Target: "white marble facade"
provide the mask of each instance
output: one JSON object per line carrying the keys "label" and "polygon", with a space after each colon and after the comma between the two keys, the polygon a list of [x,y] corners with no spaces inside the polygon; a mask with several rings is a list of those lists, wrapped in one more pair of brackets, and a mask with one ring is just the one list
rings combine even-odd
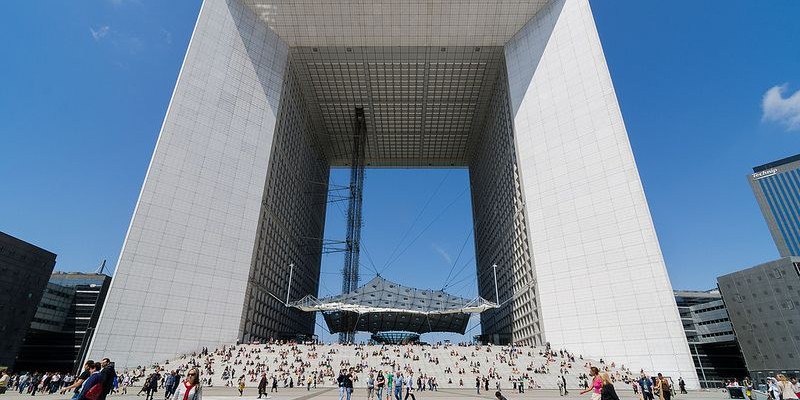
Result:
{"label": "white marble facade", "polygon": [[632,368],[684,379],[690,388],[699,384],[624,124],[589,5],[588,0],[555,0],[532,19],[505,46],[519,167],[523,182],[531,243],[538,284],[538,298],[546,340],[555,346],[567,348],[590,357],[614,360]]}
{"label": "white marble facade", "polygon": [[211,0],[204,2],[152,158],[89,353],[95,359],[107,356],[121,366],[146,365],[207,346],[236,342],[239,338],[247,284],[256,238],[262,199],[289,47],[279,37],[262,25],[248,9],[236,1]]}
{"label": "white marble facade", "polygon": [[[588,0],[472,2],[456,10],[448,0],[380,0],[369,6],[358,0],[299,2],[290,7],[277,0],[205,0],[151,161],[89,354],[91,358],[109,357],[123,367],[149,364],[187,352],[258,336],[267,320],[281,314],[275,309],[266,314],[252,296],[255,276],[271,269],[262,256],[272,254],[273,259],[292,259],[279,241],[264,241],[268,174],[284,155],[274,148],[287,71],[296,71],[299,84],[292,87],[293,108],[309,115],[291,119],[315,125],[303,129],[325,135],[325,91],[314,92],[322,83],[309,82],[305,73],[364,71],[386,71],[404,55],[390,46],[413,46],[414,62],[398,70],[419,72],[420,99],[429,100],[424,90],[433,65],[455,65],[462,71],[480,71],[485,82],[507,79],[502,85],[491,85],[493,103],[472,106],[476,113],[511,113],[487,117],[486,130],[501,134],[513,132],[510,148],[497,147],[490,152],[473,151],[474,160],[455,159],[451,165],[482,169],[481,187],[472,197],[490,206],[490,175],[505,169],[515,177],[503,183],[512,191],[503,209],[515,213],[502,219],[517,233],[503,245],[509,253],[499,255],[495,249],[477,249],[487,260],[499,257],[510,260],[505,289],[527,291],[516,301],[514,310],[493,315],[499,321],[513,319],[511,337],[534,344],[545,342],[595,358],[606,358],[633,368],[684,378],[689,387],[697,387],[697,378]],[[490,158],[499,151],[510,168],[493,168]],[[358,94],[369,98],[377,80],[372,79]],[[432,166],[417,159],[402,161],[404,166]],[[305,277],[307,287],[314,288],[319,277]],[[294,47],[298,56],[297,69],[292,68]],[[469,143],[492,143],[490,136]],[[374,110],[364,104],[368,119]],[[476,129],[463,134],[487,134]]]}

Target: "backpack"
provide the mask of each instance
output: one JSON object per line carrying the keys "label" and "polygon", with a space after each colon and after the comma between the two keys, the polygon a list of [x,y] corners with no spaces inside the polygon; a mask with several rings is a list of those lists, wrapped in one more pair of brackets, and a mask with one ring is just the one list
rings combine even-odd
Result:
{"label": "backpack", "polygon": [[99,382],[95,384],[86,392],[85,397],[86,398],[90,400],[97,400],[99,397],[102,391],[102,384],[103,383]]}

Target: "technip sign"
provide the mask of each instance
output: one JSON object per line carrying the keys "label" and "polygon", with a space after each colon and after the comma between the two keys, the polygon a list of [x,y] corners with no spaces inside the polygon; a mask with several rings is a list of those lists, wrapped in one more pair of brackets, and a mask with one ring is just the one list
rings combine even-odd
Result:
{"label": "technip sign", "polygon": [[762,171],[752,174],[752,178],[757,180],[777,174],[778,170],[776,168],[772,168],[772,169]]}

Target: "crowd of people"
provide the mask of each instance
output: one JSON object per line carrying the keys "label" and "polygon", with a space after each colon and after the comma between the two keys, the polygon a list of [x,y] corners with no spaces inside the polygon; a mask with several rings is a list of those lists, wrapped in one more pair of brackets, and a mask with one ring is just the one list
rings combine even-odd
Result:
{"label": "crowd of people", "polygon": [[[266,344],[226,346],[211,351],[204,349],[199,353],[182,356],[177,362],[187,365],[195,365],[204,371],[204,385],[217,385],[234,388],[256,386],[263,390],[276,391],[280,388],[304,387],[309,390],[318,386],[339,386],[340,370],[352,371],[353,381],[365,385],[370,379],[377,380],[380,373],[386,379],[390,373],[402,372],[405,382],[409,381],[406,371],[414,374],[414,384],[418,390],[436,390],[440,387],[469,387],[469,380],[474,378],[476,390],[500,389],[501,386],[522,392],[526,389],[541,388],[538,376],[556,374],[568,377],[580,362],[590,367],[590,363],[564,350],[554,350],[529,347],[439,343],[431,345],[327,345],[312,343],[270,342]],[[608,371],[615,380],[627,379],[630,374],[624,367],[618,368],[613,364],[607,365],[601,361],[600,365]],[[446,366],[440,366],[440,357],[447,357]],[[159,367],[164,370],[170,367],[166,364]]]}
{"label": "crowd of people", "polygon": [[[223,346],[212,351],[207,348],[163,363],[128,369],[115,377],[112,393],[126,394],[132,385],[138,388],[137,394],[151,400],[160,392],[168,399],[174,395],[180,383],[190,369],[196,368],[198,385],[234,388],[241,393],[248,387],[258,387],[260,396],[286,388],[303,387],[308,391],[319,386],[336,387],[341,384],[341,370],[347,371],[354,385],[370,388],[376,393],[395,392],[395,386],[401,381],[406,389],[410,385],[414,391],[435,391],[442,387],[469,387],[473,379],[476,391],[508,389],[523,392],[527,389],[543,387],[540,377],[546,381],[545,388],[552,384],[543,376],[557,374],[566,386],[565,376],[575,376],[572,370],[582,363],[588,365],[592,364],[564,350],[531,347],[441,343],[431,344],[384,345],[370,344],[336,345],[271,341],[267,343]],[[28,373],[10,376],[9,386],[26,393],[54,392],[81,380],[80,376],[65,374],[47,374]],[[612,364],[606,365],[601,360],[601,366],[617,380],[627,377],[629,372]]]}
{"label": "crowd of people", "polygon": [[[675,382],[661,375],[634,374],[626,367],[608,363],[601,359],[597,362],[586,360],[567,351],[533,347],[438,343],[432,344],[381,345],[376,344],[333,345],[272,341],[267,343],[224,346],[211,351],[207,348],[160,364],[127,369],[118,374],[109,359],[103,359],[99,364],[88,360],[80,374],[44,373],[1,374],[0,387],[34,396],[38,394],[73,393],[72,400],[103,400],[112,393],[127,394],[129,387],[137,387],[136,395],[153,400],[162,395],[165,400],[201,400],[202,388],[216,385],[237,390],[241,397],[247,387],[257,387],[259,399],[284,389],[299,388],[309,391],[318,387],[338,387],[341,400],[349,400],[355,388],[364,388],[369,399],[416,400],[415,393],[419,391],[437,391],[441,387],[473,387],[479,395],[483,392],[507,393],[512,390],[523,394],[526,389],[557,388],[562,396],[568,395],[571,388],[581,390],[581,394],[591,394],[592,400],[616,400],[615,383],[630,386],[641,400],[670,400],[677,392],[686,393],[685,383],[681,377]],[[769,392],[773,399],[795,399],[800,397],[800,385],[796,378],[780,376],[762,381],[763,390]],[[746,380],[740,384],[734,380],[729,385],[747,388],[747,397],[758,385]]]}
{"label": "crowd of people", "polygon": [[[76,375],[71,374],[28,372],[10,375],[7,371],[3,371],[0,375],[1,394],[10,389],[22,394],[34,396],[38,394],[57,394],[64,395],[69,394],[71,400],[104,400],[112,394],[127,394],[127,388],[140,378],[142,374],[128,371],[118,374],[112,362],[108,358],[104,358],[99,362],[89,360],[85,362],[80,373]],[[186,374],[183,380],[174,370],[163,379],[158,368],[151,374],[147,376],[138,395],[144,393],[148,400],[152,400],[159,387],[165,389],[165,399],[184,400],[202,400],[202,385],[200,381],[200,370],[194,367],[190,367],[185,370]],[[134,371],[142,372],[142,368]]]}
{"label": "crowd of people", "polygon": [[747,398],[754,399],[753,391],[756,390],[767,393],[769,399],[780,400],[793,400],[800,399],[800,383],[795,375],[787,376],[783,374],[778,374],[774,377],[769,377],[762,379],[758,383],[753,381],[748,377],[744,378],[741,383],[735,379],[729,380],[725,386],[729,388],[739,388],[743,389]]}

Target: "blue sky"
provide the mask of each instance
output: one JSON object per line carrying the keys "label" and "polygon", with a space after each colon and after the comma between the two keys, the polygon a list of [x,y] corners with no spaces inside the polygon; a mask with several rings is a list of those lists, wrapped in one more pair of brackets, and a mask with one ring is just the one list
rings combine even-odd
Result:
{"label": "blue sky", "polygon": [[[677,288],[700,289],[714,287],[716,276],[778,257],[745,177],[752,166],[800,152],[800,23],[800,2],[787,0],[761,1],[672,1],[596,0],[591,3],[673,285]],[[0,71],[4,78],[0,98],[0,169],[4,172],[0,200],[0,230],[58,253],[58,270],[92,271],[103,258],[115,264],[199,8],[200,1],[101,0],[81,2],[10,0],[0,2],[0,43],[4,51]],[[384,276],[406,283],[441,288],[454,262],[461,279],[474,269],[468,191],[466,170],[369,170],[366,183],[364,243],[372,258],[361,256],[364,263],[382,268],[395,248],[407,249],[385,269]],[[331,255],[324,259],[322,293],[338,291],[341,259]],[[329,238],[343,237],[342,213],[333,205],[328,214]],[[468,279],[450,288],[462,295],[474,295],[475,283]],[[411,223],[441,183],[440,194],[433,197],[416,224]],[[338,169],[331,179],[345,184],[347,175]],[[770,99],[764,109],[764,96],[772,88]],[[361,272],[367,279],[373,272],[367,267]]]}

